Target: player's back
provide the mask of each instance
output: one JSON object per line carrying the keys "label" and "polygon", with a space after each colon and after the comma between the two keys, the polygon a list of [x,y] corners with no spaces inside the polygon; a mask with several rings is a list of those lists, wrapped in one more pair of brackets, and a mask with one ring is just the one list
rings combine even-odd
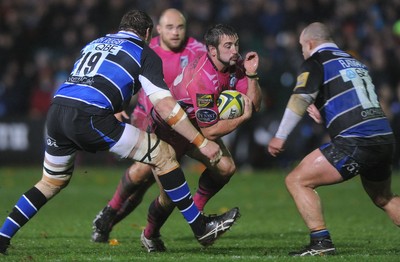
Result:
{"label": "player's back", "polygon": [[313,63],[313,60],[317,60],[322,66],[323,78],[323,86],[320,90],[315,103],[321,110],[321,114],[325,121],[326,126],[331,137],[352,138],[360,138],[368,144],[369,139],[364,138],[393,135],[389,122],[380,106],[374,85],[369,74],[366,66],[345,52],[337,48],[326,48],[320,50],[309,59],[308,63]]}
{"label": "player's back", "polygon": [[100,109],[112,110],[114,112],[119,112],[130,100],[133,92],[133,86],[137,81],[140,70],[140,63],[144,44],[142,40],[133,34],[111,34],[93,41],[82,49],[80,58],[76,62],[68,80],[56,91],[55,98],[73,100],[72,104],[77,103],[84,103],[89,106],[94,106]]}

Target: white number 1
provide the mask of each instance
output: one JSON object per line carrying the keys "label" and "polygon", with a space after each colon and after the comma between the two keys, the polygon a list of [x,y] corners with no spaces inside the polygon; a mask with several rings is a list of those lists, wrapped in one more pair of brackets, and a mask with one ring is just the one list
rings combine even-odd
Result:
{"label": "white number 1", "polygon": [[361,104],[364,109],[371,108],[375,108],[379,107],[379,103],[378,98],[375,92],[375,87],[369,75],[367,70],[359,68],[351,68],[347,69],[339,70],[344,81],[345,82],[351,81],[356,91]]}

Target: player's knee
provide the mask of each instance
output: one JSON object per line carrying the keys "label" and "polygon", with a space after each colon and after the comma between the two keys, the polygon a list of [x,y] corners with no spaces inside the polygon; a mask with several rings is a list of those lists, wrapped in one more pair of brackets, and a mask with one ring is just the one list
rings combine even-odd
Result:
{"label": "player's knee", "polygon": [[149,180],[154,180],[152,172],[151,167],[150,165],[138,162],[136,162],[128,168],[128,172],[129,176],[130,179],[133,184],[141,184],[149,182]]}
{"label": "player's knee", "polygon": [[235,163],[232,158],[228,157],[222,157],[218,165],[220,172],[221,176],[227,177],[231,177],[236,171],[236,167]]}
{"label": "player's knee", "polygon": [[382,209],[386,206],[393,197],[394,196],[389,197],[381,196],[375,196],[371,198],[371,199],[376,206]]}
{"label": "player's knee", "polygon": [[61,191],[61,189],[65,188],[69,183],[71,176],[70,174],[59,174],[56,176],[51,175],[44,170],[43,173],[42,178],[35,186],[45,195],[47,199],[51,198]]}
{"label": "player's knee", "polygon": [[67,186],[71,178],[74,168],[74,164],[75,154],[64,156],[54,156],[49,154],[45,151],[45,157],[43,165],[43,173],[42,178],[35,186],[49,199],[58,193],[59,191]]}
{"label": "player's knee", "polygon": [[288,191],[291,192],[298,186],[302,184],[298,183],[300,182],[298,178],[299,177],[292,173],[291,173],[285,177],[285,185]]}
{"label": "player's knee", "polygon": [[155,165],[154,170],[157,176],[158,175],[162,175],[180,166],[176,159],[176,155],[174,149],[167,143],[161,140],[160,141],[159,146],[158,144],[159,150],[157,154],[156,154],[152,163]]}

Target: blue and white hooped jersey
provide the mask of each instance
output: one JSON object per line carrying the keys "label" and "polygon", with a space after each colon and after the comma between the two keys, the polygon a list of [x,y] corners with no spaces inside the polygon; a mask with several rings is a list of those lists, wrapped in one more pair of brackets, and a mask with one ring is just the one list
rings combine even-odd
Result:
{"label": "blue and white hooped jersey", "polygon": [[138,36],[130,32],[121,31],[116,34],[109,34],[93,41],[84,47],[81,51],[80,56],[75,63],[72,71],[68,79],[59,88],[55,94],[54,99],[54,103],[60,103],[79,107],[90,112],[105,111],[115,113],[124,109],[129,103],[132,95],[134,95],[141,87],[149,94],[160,88],[169,90],[168,89],[163,79],[162,66],[161,60],[153,50],[148,47]]}
{"label": "blue and white hooped jersey", "polygon": [[381,107],[373,84],[367,68],[364,64],[357,60],[349,54],[341,50],[334,44],[325,44],[322,48],[318,49],[314,54],[303,63],[299,78],[304,84],[296,87],[293,93],[313,93],[318,92],[315,104],[320,111],[331,139],[352,139],[364,141],[366,144],[375,143],[373,139],[363,139],[366,138],[379,138],[379,141],[392,141],[393,137],[393,133],[388,120],[385,115]]}

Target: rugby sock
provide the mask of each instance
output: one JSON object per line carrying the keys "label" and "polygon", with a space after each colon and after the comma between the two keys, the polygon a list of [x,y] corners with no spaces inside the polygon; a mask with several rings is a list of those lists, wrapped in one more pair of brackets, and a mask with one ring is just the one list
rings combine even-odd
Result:
{"label": "rugby sock", "polygon": [[128,198],[132,193],[134,193],[138,186],[134,184],[131,180],[129,176],[129,167],[121,178],[113,197],[109,202],[108,205],[115,210],[119,210],[122,206],[123,204]]}
{"label": "rugby sock", "polygon": [[145,193],[148,189],[154,182],[156,180],[152,179],[151,179],[141,184],[139,188],[135,190],[135,192],[131,195],[129,197],[118,210],[118,211],[112,223],[114,225],[113,226],[119,222],[132,212],[142,201]]}
{"label": "rugby sock", "polygon": [[193,198],[194,201],[197,207],[200,211],[203,211],[204,207],[209,200],[210,199],[219,191],[220,191],[229,180],[225,181],[221,183],[216,181],[212,178],[213,176],[212,171],[208,169],[205,169],[201,176],[200,176],[198,188]]}
{"label": "rugby sock", "polygon": [[21,227],[29,221],[47,201],[46,197],[35,187],[33,187],[20,197],[20,198],[9,215],[6,219],[3,225],[0,230],[0,237],[11,239]]}
{"label": "rugby sock", "polygon": [[197,236],[204,233],[204,226],[202,223],[202,219],[203,217],[198,209],[194,203],[187,183],[183,172],[181,168],[178,168],[170,172],[158,177],[165,191],[170,198],[178,208],[192,229],[193,233]]}
{"label": "rugby sock", "polygon": [[323,229],[319,230],[311,231],[310,236],[311,240],[317,240],[326,239],[330,239],[330,234],[328,230],[326,229]]}
{"label": "rugby sock", "polygon": [[174,205],[171,205],[167,207],[163,207],[159,202],[159,198],[157,197],[151,204],[148,211],[148,215],[147,220],[148,222],[144,231],[145,238],[159,237],[160,235],[160,230],[163,225],[166,221],[174,209]]}

